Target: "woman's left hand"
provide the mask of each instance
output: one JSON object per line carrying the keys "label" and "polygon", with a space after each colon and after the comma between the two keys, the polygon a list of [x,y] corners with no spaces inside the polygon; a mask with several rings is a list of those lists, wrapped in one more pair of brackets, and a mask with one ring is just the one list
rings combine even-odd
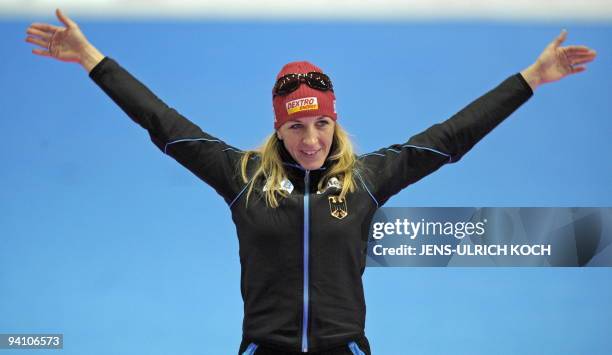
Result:
{"label": "woman's left hand", "polygon": [[539,85],[559,80],[572,74],[579,73],[587,69],[585,64],[594,60],[596,56],[596,52],[588,47],[581,45],[574,45],[562,47],[561,46],[567,36],[567,30],[562,30],[560,34],[548,45],[540,55],[534,64],[522,71],[521,73],[534,91]]}

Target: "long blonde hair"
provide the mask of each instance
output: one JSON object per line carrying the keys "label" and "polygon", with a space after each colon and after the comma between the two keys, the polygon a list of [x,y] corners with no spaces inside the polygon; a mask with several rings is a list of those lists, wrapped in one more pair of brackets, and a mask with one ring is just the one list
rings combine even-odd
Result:
{"label": "long blonde hair", "polygon": [[[240,166],[241,175],[243,182],[248,183],[248,189],[246,201],[248,207],[248,201],[256,182],[261,178],[265,179],[265,194],[266,204],[270,207],[275,208],[279,206],[279,197],[285,198],[289,194],[284,190],[279,188],[286,177],[286,173],[280,153],[282,143],[274,132],[267,138],[259,149],[246,151],[241,159]],[[332,162],[318,183],[317,190],[321,190],[330,178],[336,176],[342,181],[342,188],[339,197],[343,201],[349,192],[355,191],[356,185],[354,174],[354,170],[357,166],[358,162],[354,154],[353,146],[348,134],[337,122],[334,127],[333,142],[334,151],[330,152],[329,158]],[[249,161],[255,156],[259,156],[260,162],[252,176],[249,177],[247,170]]]}

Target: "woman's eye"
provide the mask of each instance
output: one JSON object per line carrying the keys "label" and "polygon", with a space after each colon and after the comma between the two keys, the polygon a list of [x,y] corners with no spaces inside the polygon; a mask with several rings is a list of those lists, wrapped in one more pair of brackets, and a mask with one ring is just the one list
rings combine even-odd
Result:
{"label": "woman's eye", "polygon": [[302,125],[300,124],[293,124],[295,125],[291,125],[290,128],[293,129],[298,129],[302,127]]}
{"label": "woman's eye", "polygon": [[322,127],[329,124],[329,122],[325,121],[318,121],[317,124],[321,127]]}

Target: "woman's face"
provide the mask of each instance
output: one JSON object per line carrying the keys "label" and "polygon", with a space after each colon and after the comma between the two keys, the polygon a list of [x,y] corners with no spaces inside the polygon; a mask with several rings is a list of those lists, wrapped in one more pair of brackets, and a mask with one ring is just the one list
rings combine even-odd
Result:
{"label": "woman's face", "polygon": [[329,153],[332,144],[334,131],[335,123],[331,118],[324,116],[313,116],[309,117],[299,118],[287,122],[280,127],[276,132],[279,139],[283,141],[285,147],[292,157],[296,161],[306,170],[312,170],[320,168],[324,163]]}

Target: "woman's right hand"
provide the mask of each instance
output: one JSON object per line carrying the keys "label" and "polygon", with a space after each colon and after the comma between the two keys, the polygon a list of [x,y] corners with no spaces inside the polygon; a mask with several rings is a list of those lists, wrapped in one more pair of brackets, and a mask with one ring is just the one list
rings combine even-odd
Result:
{"label": "woman's right hand", "polygon": [[37,48],[32,50],[32,53],[41,56],[52,57],[65,62],[75,62],[79,63],[89,72],[95,65],[101,61],[104,57],[94,46],[90,44],[76,23],[58,9],[57,8],[56,13],[58,19],[67,27],[60,27],[49,24],[39,23],[34,23],[29,26],[26,32],[29,36],[26,38],[26,42],[32,43],[44,48],[43,49]]}

